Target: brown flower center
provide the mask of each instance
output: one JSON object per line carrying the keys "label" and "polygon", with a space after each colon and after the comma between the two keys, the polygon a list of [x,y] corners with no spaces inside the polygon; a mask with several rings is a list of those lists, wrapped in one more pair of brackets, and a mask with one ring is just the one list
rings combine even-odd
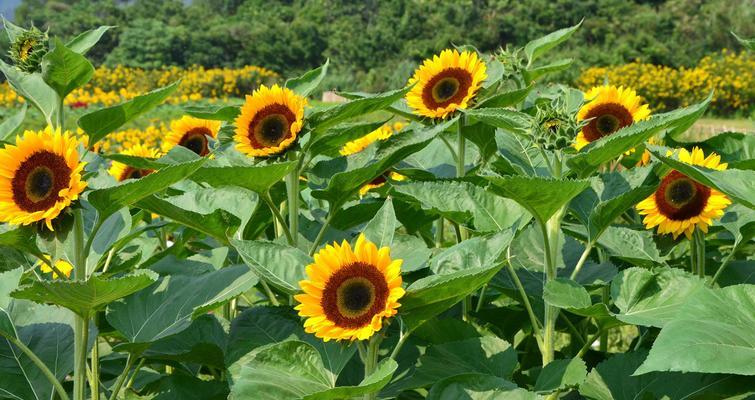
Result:
{"label": "brown flower center", "polygon": [[388,298],[389,290],[384,276],[375,266],[361,262],[356,262],[341,269],[333,274],[325,285],[321,305],[328,319],[334,322],[336,326],[344,328],[358,328],[369,324],[374,316],[384,309]]}
{"label": "brown flower center", "polygon": [[200,156],[204,156],[209,154],[209,143],[208,136],[212,136],[212,133],[209,128],[203,127],[196,127],[186,132],[181,138],[179,142],[179,145],[189,149]]}
{"label": "brown flower center", "polygon": [[425,87],[422,94],[423,102],[428,109],[435,109],[445,107],[451,104],[460,104],[469,91],[473,80],[471,74],[467,71],[461,68],[449,68],[432,77]]}
{"label": "brown flower center", "polygon": [[31,212],[45,210],[55,205],[59,198],[58,193],[69,185],[72,171],[62,156],[48,151],[38,151],[21,163],[14,176],[11,183],[14,202],[24,211]]}
{"label": "brown flower center", "polygon": [[258,111],[250,123],[248,128],[249,136],[252,147],[258,149],[277,146],[282,142],[292,136],[291,126],[296,120],[296,116],[286,105],[280,104],[271,104]]}
{"label": "brown flower center", "polygon": [[655,198],[657,206],[661,214],[672,220],[681,221],[701,214],[705,208],[711,193],[710,188],[698,183],[677,171],[671,171],[662,181],[658,189],[655,193]]}
{"label": "brown flower center", "polygon": [[591,142],[612,134],[620,129],[633,124],[633,119],[632,114],[622,105],[614,103],[605,103],[597,106],[590,110],[585,117],[585,119],[592,119],[583,129],[584,135],[588,142]]}

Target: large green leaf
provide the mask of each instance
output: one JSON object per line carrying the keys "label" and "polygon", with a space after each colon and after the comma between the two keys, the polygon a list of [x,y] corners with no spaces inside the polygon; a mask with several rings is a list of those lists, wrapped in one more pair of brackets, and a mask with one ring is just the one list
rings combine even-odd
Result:
{"label": "large green leaf", "polygon": [[416,281],[406,289],[406,294],[401,301],[402,319],[410,329],[414,329],[429,319],[445,311],[479,288],[490,280],[501,268],[502,264],[491,264],[484,267],[470,268],[447,274],[433,275]]}
{"label": "large green leaf", "polygon": [[523,71],[523,75],[525,76],[526,82],[532,82],[543,76],[551,73],[558,72],[568,69],[572,65],[574,60],[570,58],[565,59],[561,59],[545,65],[527,69]]}
{"label": "large green leaf", "polygon": [[475,229],[482,232],[501,231],[516,225],[524,225],[530,218],[526,210],[514,201],[506,198],[499,197],[479,187],[467,182],[457,181],[425,181],[394,185],[394,191],[403,195],[409,196],[420,204],[423,209],[438,213],[444,217],[458,223],[466,223],[471,219],[474,223]]}
{"label": "large green leaf", "polygon": [[108,134],[114,131],[128,122],[139,116],[165,101],[178,87],[179,82],[177,81],[165,87],[157,89],[143,95],[138,96],[126,102],[113,106],[101,109],[84,115],[78,120],[78,124],[89,136],[89,146],[92,146]]}
{"label": "large green leaf", "polygon": [[513,199],[525,208],[543,224],[564,205],[584,190],[590,185],[590,180],[560,180],[538,177],[513,176],[509,177],[492,176],[488,175],[483,177],[491,182],[490,189],[496,194]]}
{"label": "large green leaf", "polygon": [[661,265],[665,264],[665,256],[661,255],[653,239],[653,232],[646,230],[639,231],[623,227],[609,226],[598,239],[598,245],[602,247],[613,257],[640,266],[648,266]]}
{"label": "large green leaf", "polygon": [[555,307],[569,309],[567,308],[581,309],[590,307],[592,303],[589,294],[585,288],[572,280],[561,278],[557,278],[546,282],[544,287],[543,300],[547,303]]}
{"label": "large green leaf", "polygon": [[309,116],[307,121],[315,130],[321,130],[352,118],[387,108],[396,101],[404,97],[404,96],[412,87],[405,88],[383,93],[372,95],[368,97],[357,99],[316,112]]}
{"label": "large green leaf", "polygon": [[386,121],[382,120],[375,122],[371,121],[367,122],[362,121],[351,123],[340,124],[329,129],[318,132],[313,132],[308,138],[312,142],[304,147],[309,147],[308,153],[312,156],[322,154],[333,157],[339,156],[341,148],[348,142],[362,137],[384,125]]}
{"label": "large green leaf", "polygon": [[587,376],[587,368],[585,363],[582,359],[578,358],[568,359],[556,360],[546,365],[539,374],[535,386],[535,390],[539,393],[550,393],[555,391],[578,386],[584,381]]}
{"label": "large green leaf", "polygon": [[294,294],[300,291],[298,282],[306,278],[305,267],[312,262],[312,258],[297,248],[273,242],[260,241],[231,240],[231,244],[238,252],[250,268],[261,278],[280,290],[290,294]]}
{"label": "large green leaf", "polygon": [[711,95],[705,100],[700,103],[684,108],[665,113],[653,115],[649,119],[637,122],[610,135],[593,142],[587,147],[583,149],[576,155],[568,160],[567,164],[582,177],[590,176],[600,165],[617,158],[625,152],[640,145],[659,132],[665,129],[676,128],[687,128],[703,114],[711,100]]}
{"label": "large green leaf", "polygon": [[253,166],[220,166],[216,163],[210,160],[206,165],[194,172],[191,176],[191,180],[198,182],[206,183],[214,187],[233,186],[239,186],[253,191],[257,193],[263,193],[270,189],[275,183],[279,182],[296,166],[296,162],[285,162],[265,165]]}
{"label": "large green leaf", "polygon": [[536,400],[539,398],[537,394],[519,388],[513,383],[502,378],[485,374],[462,374],[441,380],[433,385],[427,395],[426,400],[444,400],[457,399],[480,400],[506,399],[507,400]]}
{"label": "large green leaf", "polygon": [[102,218],[108,216],[121,208],[129,206],[140,200],[163,190],[173,184],[180,181],[193,173],[200,168],[206,160],[204,158],[180,164],[171,165],[138,180],[128,181],[111,187],[95,190],[89,193],[87,200],[100,212]]}
{"label": "large green leaf", "polygon": [[217,316],[206,314],[195,319],[187,329],[174,335],[163,338],[153,343],[149,349],[142,353],[142,357],[150,359],[185,362],[211,366],[215,368],[225,368],[225,352],[228,336]]}
{"label": "large green leaf", "polygon": [[581,26],[582,22],[581,20],[577,25],[566,28],[559,29],[544,36],[533,40],[527,43],[524,48],[525,55],[527,56],[528,62],[530,64],[548,51],[566,40]]}
{"label": "large green leaf", "polygon": [[107,310],[107,321],[131,343],[148,343],[181,332],[190,326],[191,320],[219,306],[253,287],[257,282],[256,275],[245,266],[240,265],[226,268],[196,276],[186,275],[178,275],[163,277],[147,289],[137,292],[109,306]]}
{"label": "large green leaf", "polygon": [[320,84],[327,74],[329,63],[329,58],[323,65],[311,70],[296,78],[293,78],[286,81],[285,86],[300,95],[305,97],[310,95]]}
{"label": "large green leaf", "polygon": [[23,122],[26,115],[27,108],[27,104],[25,103],[21,106],[20,110],[0,123],[0,142],[10,142],[14,139],[13,137],[16,133]]}
{"label": "large green leaf", "polygon": [[0,226],[0,246],[5,246],[20,250],[29,253],[37,255],[41,255],[41,252],[37,246],[36,241],[36,233],[34,227],[30,226],[26,226],[14,227],[7,224]]}
{"label": "large green leaf", "polygon": [[66,47],[58,38],[52,40],[54,47],[43,58],[41,64],[42,76],[46,83],[56,91],[61,98],[65,98],[70,92],[86,84],[92,77],[94,73],[94,68],[90,62],[82,55]]}
{"label": "large green leaf", "polygon": [[477,121],[505,130],[503,131],[511,132],[522,135],[526,134],[532,125],[532,119],[529,115],[513,110],[506,108],[478,108],[472,109],[464,110],[464,114],[473,121]]}
{"label": "large green leaf", "polygon": [[648,357],[634,374],[641,374],[654,371],[669,371],[715,373],[728,373],[742,375],[755,375],[755,329],[755,312],[755,285],[736,285],[718,289],[707,289],[698,290],[687,298],[685,303],[664,327],[653,345]]}
{"label": "large green leaf", "polygon": [[655,157],[672,168],[705,185],[719,190],[738,202],[754,210],[755,208],[755,178],[755,171],[749,170],[730,169],[718,171],[699,166],[690,165],[663,155],[656,151],[651,151]]}
{"label": "large green leaf", "polygon": [[117,278],[105,278],[99,275],[94,275],[85,281],[67,281],[63,280],[51,281],[36,281],[29,285],[22,286],[11,294],[15,298],[31,300],[40,303],[53,303],[69,309],[84,317],[90,316],[92,312],[100,310],[112,302],[138,291],[152,284],[158,277],[153,271],[140,270]]}
{"label": "large green leaf", "polygon": [[649,166],[642,168],[634,168],[628,171],[614,172],[603,174],[591,180],[591,187],[578,195],[570,202],[570,207],[587,229],[587,238],[589,242],[595,243],[602,233],[625,211],[654,192],[656,188],[653,172]]}
{"label": "large green leaf", "polygon": [[492,96],[482,101],[476,108],[484,108],[497,107],[497,108],[513,106],[523,101],[534,87],[534,85],[530,85],[523,88],[519,88],[503,91]]}
{"label": "large green leaf", "polygon": [[536,145],[533,144],[528,137],[517,135],[512,135],[497,129],[495,136],[495,140],[497,145],[498,155],[497,159],[491,165],[496,171],[503,175],[511,175],[550,176],[546,161],[539,152]]}
{"label": "large green leaf", "polygon": [[395,231],[400,225],[396,218],[392,199],[388,198],[380,209],[375,215],[371,221],[367,224],[363,230],[366,239],[374,243],[379,249],[382,247],[392,247]]}
{"label": "large green leaf", "polygon": [[235,120],[240,113],[240,107],[237,105],[228,105],[224,104],[220,105],[212,104],[207,105],[195,105],[187,106],[183,108],[186,113],[197,118],[211,120],[217,120],[230,122]]}
{"label": "large green leaf", "polygon": [[110,28],[114,28],[114,26],[100,26],[98,28],[86,31],[78,35],[65,45],[74,52],[81,54],[84,54],[95,45]]}
{"label": "large green leaf", "polygon": [[681,307],[698,291],[704,287],[704,281],[680,269],[664,267],[651,271],[642,268],[634,267],[621,271],[612,282],[611,292],[615,305],[621,310],[616,316],[619,320],[632,324],[648,326],[662,327],[675,318]]}
{"label": "large green leaf", "polygon": [[491,375],[496,377],[510,379],[518,364],[516,351],[509,343],[497,337],[491,336],[484,336],[430,346],[420,359],[413,375],[392,385],[387,390],[388,394],[397,393],[401,391],[428,386],[435,382],[458,375],[474,373]]}
{"label": "large green leaf", "polygon": [[477,236],[463,241],[440,252],[433,256],[430,262],[430,269],[436,274],[441,275],[465,270],[469,268],[486,268],[500,263],[502,253],[508,248],[514,236],[514,232],[510,230],[504,230],[497,233],[486,236]]}
{"label": "large green leaf", "polygon": [[372,152],[364,151],[346,158],[347,165],[345,171],[337,173],[330,178],[326,188],[312,191],[312,197],[326,200],[330,203],[332,208],[341,204],[354,194],[365,184],[380,176],[391,167],[411,154],[420,150],[429,144],[435,137],[453,124],[456,119],[452,119],[443,123],[419,130],[410,130],[399,135],[394,135],[389,139],[380,143],[378,147]]}
{"label": "large green leaf", "polygon": [[17,94],[18,94],[40,111],[48,125],[52,125],[54,116],[56,115],[59,105],[59,97],[56,91],[45,82],[41,74],[31,74],[25,73],[6,63],[0,59],[0,69],[6,77],[7,81]]}
{"label": "large green leaf", "polygon": [[286,341],[267,346],[242,358],[229,368],[232,384],[229,399],[243,399],[250,398],[283,400],[288,399],[337,399],[350,398],[378,391],[389,382],[397,366],[394,360],[388,359],[380,363],[373,374],[366,377],[358,386],[344,387],[335,387],[317,350],[310,344],[298,341]]}

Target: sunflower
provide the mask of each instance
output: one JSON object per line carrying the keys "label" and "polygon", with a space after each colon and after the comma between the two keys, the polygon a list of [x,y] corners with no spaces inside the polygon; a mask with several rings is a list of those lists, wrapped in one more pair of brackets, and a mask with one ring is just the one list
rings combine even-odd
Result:
{"label": "sunflower", "polygon": [[487,77],[485,64],[475,52],[464,51],[460,53],[456,50],[447,49],[430,59],[425,60],[409,81],[409,85],[414,85],[406,97],[408,105],[419,115],[434,118],[444,118],[458,109],[463,109],[467,107],[480,88],[482,83]]}
{"label": "sunflower", "polygon": [[386,140],[392,136],[396,132],[400,131],[404,125],[400,122],[396,122],[392,127],[386,124],[362,137],[348,142],[340,149],[340,154],[346,156],[361,152],[374,142],[379,141]]}
{"label": "sunflower", "polygon": [[171,131],[165,138],[163,145],[163,151],[167,153],[171,149],[176,146],[181,146],[186,148],[203,157],[209,154],[209,139],[217,136],[221,123],[220,121],[205,120],[196,118],[189,116],[184,116],[178,120],[171,122]]}
{"label": "sunflower", "polygon": [[383,174],[374,179],[360,188],[359,193],[360,197],[364,196],[371,190],[384,186],[388,180],[395,181],[403,181],[407,178],[403,175],[393,171],[388,172]]}
{"label": "sunflower", "polygon": [[288,88],[282,88],[277,85],[273,85],[270,89],[262,84],[251,96],[247,96],[240,114],[235,121],[236,127],[234,138],[237,150],[252,157],[261,157],[279,154],[284,151],[295,142],[303,124],[304,108],[307,102],[305,98],[296,94]]}
{"label": "sunflower", "polygon": [[6,145],[0,152],[0,222],[6,222],[17,225],[26,225],[43,220],[49,229],[53,231],[52,222],[67,206],[77,199],[86,186],[81,176],[85,163],[80,161],[77,148],[79,143],[69,132],[61,133],[60,129],[54,131],[49,127],[42,131],[25,131],[22,137],[17,137],[15,145]]}
{"label": "sunflower", "polygon": [[296,306],[300,316],[308,318],[304,323],[305,331],[325,340],[365,340],[381,329],[383,319],[394,316],[399,305],[398,301],[404,294],[400,268],[403,260],[391,260],[390,249],[385,247],[379,249],[362,234],[358,238],[353,250],[346,240],[340,245],[334,242],[319,251],[314,257],[314,262],[305,268],[309,279],[298,282],[304,293],[294,296],[300,304]]}
{"label": "sunflower", "polygon": [[[118,182],[130,179],[137,179],[150,174],[155,170],[149,169],[138,169],[127,165],[120,162],[114,161],[108,171]],[[119,154],[128,155],[154,159],[159,157],[160,155],[158,150],[140,144],[136,144]]]}
{"label": "sunflower", "polygon": [[638,121],[648,118],[650,111],[647,104],[641,104],[641,99],[632,89],[612,86],[597,86],[589,90],[585,95],[586,102],[579,111],[577,117],[578,121],[590,120],[577,135],[574,147],[579,150],[588,144],[605,136],[609,136],[617,131]]}
{"label": "sunflower", "polygon": [[[676,170],[673,170],[663,178],[656,192],[641,202],[636,206],[640,214],[645,216],[643,221],[648,230],[658,226],[658,234],[672,233],[675,240],[682,233],[690,239],[696,226],[705,232],[714,219],[720,218],[724,214],[724,210],[731,202],[724,194],[715,189],[702,185]],[[719,155],[712,153],[706,157],[700,148],[695,147],[690,153],[685,149],[679,150],[678,160],[691,165],[696,165],[717,170],[723,170],[727,168],[727,163],[721,163]]]}
{"label": "sunflower", "polygon": [[[55,268],[62,273],[67,277],[70,277],[73,270],[73,265],[67,261],[62,259],[58,259],[54,264]],[[52,277],[56,280],[59,276],[49,265],[52,261],[50,256],[45,255],[46,262],[40,262],[40,268],[43,273],[52,273]]]}

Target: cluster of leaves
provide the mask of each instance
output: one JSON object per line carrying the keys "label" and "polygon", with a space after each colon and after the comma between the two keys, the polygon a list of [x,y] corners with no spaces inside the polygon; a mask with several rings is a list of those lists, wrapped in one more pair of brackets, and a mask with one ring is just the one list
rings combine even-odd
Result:
{"label": "cluster of leaves", "polygon": [[[196,64],[211,66],[263,65],[285,76],[291,76],[322,64],[327,56],[335,66],[323,87],[327,89],[382,91],[403,85],[417,62],[452,44],[473,43],[482,51],[492,52],[505,45],[519,45],[567,24],[576,24],[586,15],[591,15],[575,41],[556,55],[576,58],[578,67],[624,63],[636,60],[675,67],[696,65],[703,56],[727,48],[736,48],[736,42],[727,32],[732,29],[748,37],[754,36],[747,2],[722,0],[652,1],[590,0],[513,2],[509,1],[434,1],[396,0],[372,2],[334,1],[330,0],[275,2],[256,0],[196,0],[188,3],[180,0],[160,1],[140,0],[123,3],[115,0],[23,0],[16,12],[16,21],[31,21],[40,27],[49,26],[54,35],[69,37],[92,26],[111,25],[124,27],[120,32],[109,37],[92,54],[95,61],[141,67]],[[571,79],[577,78],[579,68],[564,72]]]}
{"label": "cluster of leaves", "polygon": [[[533,90],[532,77],[564,69],[570,62],[541,63],[541,56],[576,32],[576,25],[529,42],[522,51],[526,61],[510,80],[501,62],[487,56],[488,78],[474,106],[442,122],[414,117],[403,99],[409,88],[376,94],[344,93],[351,101],[308,110],[295,156],[253,160],[238,154],[230,140],[238,106],[192,107],[186,113],[224,122],[210,158],[202,158],[179,146],[157,161],[115,154],[86,156],[89,188],[76,206],[73,229],[62,221],[54,235],[42,235],[33,227],[0,227],[3,272],[0,285],[0,397],[31,399],[63,398],[89,376],[91,398],[188,399],[337,399],[357,397],[533,399],[577,394],[590,399],[743,397],[753,392],[755,291],[751,277],[755,194],[751,137],[730,132],[695,144],[720,153],[731,168],[722,172],[679,163],[659,147],[651,148],[657,161],[643,168],[604,168],[633,147],[641,154],[648,137],[661,134],[669,145],[687,146],[680,136],[704,111],[711,98],[689,107],[650,117],[577,151],[540,151],[533,134],[538,103],[553,101],[572,111],[581,105],[581,92],[566,88]],[[404,261],[402,271],[406,289],[397,317],[378,334],[380,363],[364,375],[356,343],[322,341],[305,332],[293,308],[305,267],[322,243],[355,237],[360,232]],[[671,167],[726,194],[736,203],[707,233],[707,276],[689,273],[687,241],[655,236],[644,228],[632,206],[657,189],[658,177]],[[106,27],[85,32],[66,45],[55,37],[38,73],[27,74],[3,62],[0,67],[14,89],[47,117],[51,125],[61,127],[61,99],[91,78],[92,64],[82,55],[98,41]],[[175,83],[124,103],[85,114],[77,122],[93,144],[167,98],[177,88]],[[358,118],[376,111],[387,111],[412,122],[401,132],[352,156],[340,156],[339,147],[381,126]],[[37,277],[35,259],[44,253],[75,262],[74,280]],[[157,171],[140,179],[115,184],[103,169],[107,159]],[[326,77],[329,63],[285,83],[303,97],[312,94]],[[357,195],[361,187],[394,168],[410,179],[385,186],[363,199]],[[608,333],[635,332],[608,349]]]}

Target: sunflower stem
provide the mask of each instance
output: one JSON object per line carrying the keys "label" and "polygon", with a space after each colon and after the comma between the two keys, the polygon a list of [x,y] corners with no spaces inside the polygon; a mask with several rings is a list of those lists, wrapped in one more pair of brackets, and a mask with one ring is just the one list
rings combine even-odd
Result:
{"label": "sunflower stem", "polygon": [[295,241],[287,225],[285,220],[280,211],[274,204],[270,195],[269,191],[265,191],[261,197],[268,206],[273,214],[275,218],[279,223],[279,225],[282,229],[290,245],[295,246]]}
{"label": "sunflower stem", "polygon": [[[288,202],[288,225],[290,240],[292,240],[291,246],[296,247],[298,243],[299,191],[299,172],[298,168],[294,168],[286,177],[286,183]],[[289,152],[289,159],[293,161],[297,160],[296,152]]]}
{"label": "sunflower stem", "polygon": [[[566,206],[562,206],[544,225],[541,224],[545,253],[546,275],[546,283],[555,279],[557,274],[555,261],[558,249],[561,221],[564,214]],[[544,317],[543,344],[542,361],[543,367],[554,360],[555,330],[555,326],[559,311],[557,308],[546,303]],[[560,162],[555,172],[560,175]]]}
{"label": "sunflower stem", "polygon": [[593,247],[593,242],[588,242],[585,248],[570,277],[571,280],[575,280],[586,261]]}
{"label": "sunflower stem", "polygon": [[441,248],[443,244],[444,225],[444,221],[443,217],[439,217],[436,221],[435,243],[435,248]]}
{"label": "sunflower stem", "polygon": [[[364,366],[364,379],[367,379],[375,371],[378,361],[378,357],[379,347],[382,340],[382,336],[375,334],[369,341],[366,351]],[[377,392],[372,392],[364,395],[364,400],[374,400],[377,396]]]}
{"label": "sunflower stem", "polygon": [[334,212],[329,212],[327,217],[322,226],[311,246],[309,253],[310,256],[313,256],[323,238],[326,231],[332,219],[335,214]]}
{"label": "sunflower stem", "polygon": [[510,261],[510,246],[507,249],[507,254],[506,267],[522,299],[522,303],[526,310],[529,317],[538,347],[542,352],[544,351],[543,346],[542,333],[540,329],[540,323],[535,314],[525,290]]}
{"label": "sunflower stem", "polygon": [[[600,339],[600,351],[604,353],[608,352],[608,329],[604,329],[606,330],[601,330]],[[601,298],[602,296],[602,303],[608,307],[609,300],[610,294],[610,289],[607,285],[602,288]]]}
{"label": "sunflower stem", "polygon": [[705,278],[705,250],[705,234],[699,229],[695,229],[691,241],[692,248],[691,251],[693,257],[693,268],[697,273],[700,278]]}
{"label": "sunflower stem", "polygon": [[[458,153],[456,167],[456,174],[457,178],[463,178],[466,172],[465,167],[466,142],[465,138],[463,134],[463,127],[465,120],[463,116],[458,120],[457,125]],[[466,240],[468,236],[466,231],[463,227],[459,226],[458,229],[459,242]]]}
{"label": "sunflower stem", "polygon": [[132,353],[129,353],[127,357],[126,364],[121,374],[120,374],[112,388],[111,394],[108,400],[116,400],[122,386],[129,374],[131,368],[134,364],[135,358]]}
{"label": "sunflower stem", "polygon": [[260,282],[267,295],[269,299],[271,304],[274,306],[279,306],[280,304],[277,299],[275,295],[272,291],[268,284],[266,283],[264,279],[261,279]]}
{"label": "sunflower stem", "polygon": [[732,249],[732,250],[726,257],[722,262],[720,266],[714,275],[709,283],[709,287],[714,287],[715,283],[726,268],[735,253],[737,249],[736,250],[736,247]]}
{"label": "sunflower stem", "polygon": [[[74,361],[74,400],[84,400],[86,396],[87,364],[88,331],[89,315],[80,315],[76,314],[74,328],[74,352],[75,356]],[[75,255],[73,275],[75,280],[86,280],[86,255],[85,248],[83,214],[81,209],[74,210],[74,226],[73,230]],[[94,380],[100,377],[93,377]]]}

